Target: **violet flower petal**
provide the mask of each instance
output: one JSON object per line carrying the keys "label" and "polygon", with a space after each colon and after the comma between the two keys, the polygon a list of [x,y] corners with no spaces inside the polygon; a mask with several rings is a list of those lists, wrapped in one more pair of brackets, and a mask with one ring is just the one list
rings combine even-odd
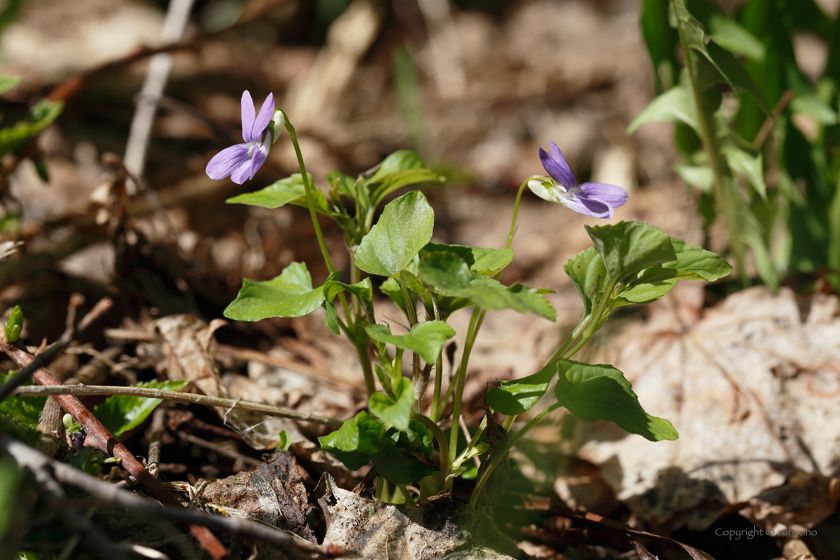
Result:
{"label": "violet flower petal", "polygon": [[231,173],[231,180],[237,184],[243,184],[245,180],[252,178],[252,159],[249,157],[240,163],[238,167]]}
{"label": "violet flower petal", "polygon": [[255,149],[251,159],[251,167],[249,179],[252,179],[256,173],[266,161],[270,147],[267,142]]}
{"label": "violet flower petal", "polygon": [[213,157],[208,163],[206,167],[206,173],[212,180],[220,180],[232,174],[243,162],[248,161],[248,144],[238,144],[224,149]]}
{"label": "violet flower petal", "polygon": [[273,97],[273,93],[269,93],[262,106],[259,113],[256,117],[251,134],[252,138],[245,141],[264,141],[261,137],[263,132],[265,131],[272,119],[275,109]]}
{"label": "violet flower petal", "polygon": [[562,153],[555,143],[551,140],[550,145],[551,156],[539,147],[539,155],[542,162],[543,166],[550,176],[568,191],[577,186],[577,181],[574,174],[568,164]]}
{"label": "violet flower petal", "polygon": [[579,196],[592,200],[597,200],[609,206],[614,209],[623,205],[628,201],[628,193],[624,188],[610,184],[588,182],[581,185]]}
{"label": "violet flower petal", "polygon": [[581,196],[576,196],[562,203],[567,207],[581,214],[597,218],[608,219],[612,218],[614,210],[611,206],[597,199],[586,198]]}
{"label": "violet flower petal", "polygon": [[242,95],[241,102],[241,109],[242,131],[243,140],[247,143],[255,140],[251,135],[255,120],[255,107],[251,96],[248,90],[245,90]]}

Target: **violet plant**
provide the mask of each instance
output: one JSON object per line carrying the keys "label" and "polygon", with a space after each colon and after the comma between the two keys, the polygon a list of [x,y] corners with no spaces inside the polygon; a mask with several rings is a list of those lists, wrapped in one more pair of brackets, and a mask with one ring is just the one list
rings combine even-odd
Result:
{"label": "violet plant", "polygon": [[[719,280],[733,270],[719,255],[670,237],[653,226],[635,221],[585,228],[594,244],[567,262],[565,270],[584,303],[584,312],[577,326],[540,371],[521,379],[505,381],[485,394],[489,410],[505,415],[503,430],[509,430],[516,418],[538,404],[553,382],[556,400],[512,435],[484,443],[481,436],[489,428],[487,415],[467,443],[459,448],[458,427],[470,354],[488,310],[512,309],[554,320],[556,313],[542,291],[521,284],[505,285],[498,280],[501,272],[513,259],[512,243],[520,200],[526,186],[541,197],[591,217],[608,218],[627,201],[627,191],[613,184],[579,183],[556,144],[540,154],[547,176],[531,176],[520,185],[505,247],[496,249],[431,242],[435,214],[418,185],[443,181],[414,151],[397,151],[369,172],[353,178],[337,170],[327,174],[327,193],[315,188],[305,166],[293,126],[279,109],[268,119],[269,98],[256,118],[248,91],[243,96],[243,145],[228,148],[212,159],[206,171],[213,178],[229,176],[238,182],[254,175],[284,124],[297,154],[300,172],[256,192],[236,196],[227,202],[274,208],[288,204],[308,207],[329,275],[315,288],[305,263],[292,263],[276,278],[261,282],[245,279],[237,297],[225,311],[225,317],[252,322],[271,317],[300,317],[323,306],[330,331],[347,336],[358,352],[369,400],[368,409],[346,420],[338,430],[319,439],[321,446],[354,471],[371,462],[378,473],[377,496],[384,501],[414,501],[416,492],[420,498],[451,490],[456,477],[468,474],[467,464],[476,457],[484,457],[470,504],[475,506],[491,474],[513,445],[545,416],[562,407],[583,420],[611,420],[628,432],[656,441],[677,439],[678,435],[670,421],[647,414],[623,374],[611,366],[582,363],[571,359],[602,327],[615,307],[652,302],[666,294],[679,279]],[[457,334],[447,321],[454,312],[472,307],[461,358],[450,382],[444,387],[445,344]],[[329,217],[342,229],[349,259],[348,284],[334,268],[318,220],[319,214]],[[377,321],[371,275],[385,278],[379,289],[405,313],[409,331],[399,334],[383,321]],[[388,202],[375,222],[379,208],[391,193],[410,186],[409,192]],[[403,375],[406,352],[410,353],[410,375]]]}

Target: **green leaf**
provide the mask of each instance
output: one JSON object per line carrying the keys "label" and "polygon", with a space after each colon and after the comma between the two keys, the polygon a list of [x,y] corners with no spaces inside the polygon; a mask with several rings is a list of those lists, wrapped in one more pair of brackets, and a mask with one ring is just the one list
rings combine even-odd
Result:
{"label": "green leaf", "polygon": [[[0,415],[5,416],[14,420],[27,428],[34,430],[37,426],[40,415],[43,411],[48,396],[28,396],[26,397],[8,397],[0,403]],[[0,374],[0,386],[9,381],[18,371],[10,371],[7,375]],[[33,385],[30,379],[25,385]]]}
{"label": "green leaf", "polygon": [[413,191],[390,202],[385,208],[378,222],[363,239],[356,253],[356,265],[362,270],[371,274],[389,277],[397,274],[408,265],[431,238],[434,225],[434,212],[421,191]]}
{"label": "green leaf", "polygon": [[486,401],[493,410],[509,416],[521,414],[533,407],[547,391],[551,380],[557,372],[557,363],[550,363],[536,373],[520,379],[508,381],[502,380],[500,387],[490,389],[486,395]]}
{"label": "green leaf", "polygon": [[708,56],[725,80],[734,88],[736,95],[738,90],[745,91],[751,94],[765,113],[769,115],[770,113],[764,103],[761,91],[735,56],[715,43],[714,41],[710,41],[706,46]]}
{"label": "green leaf", "polygon": [[680,84],[655,98],[631,123],[628,127],[626,133],[631,134],[642,125],[654,122],[685,123],[699,134],[699,127],[695,104],[690,92],[684,85]]}
{"label": "green leaf", "polygon": [[408,314],[407,308],[400,285],[395,278],[390,278],[382,283],[379,288],[381,292],[387,296],[406,314]]}
{"label": "green leaf", "polygon": [[19,340],[23,325],[23,316],[20,306],[15,306],[11,312],[9,317],[4,326],[4,330],[5,336],[9,343],[14,343]]}
{"label": "green leaf", "polygon": [[[737,59],[730,53],[712,41],[707,44],[705,40],[705,32],[701,24],[689,13],[684,0],[672,0],[678,27],[688,47],[711,64],[721,79],[729,83],[738,95],[737,90],[747,91],[753,95],[756,101],[765,113],[769,114],[760,91]],[[702,64],[698,61],[689,61],[689,71],[698,76]],[[714,80],[701,80],[710,83]]]}
{"label": "green leaf", "polygon": [[59,101],[51,101],[45,99],[34,105],[30,111],[30,117],[29,122],[20,122],[11,127],[0,129],[0,157],[19,148],[29,139],[48,126],[59,116],[63,109],[63,103]]}
{"label": "green leaf", "polygon": [[728,165],[733,171],[743,176],[747,179],[764,201],[767,201],[766,187],[763,170],[762,155],[760,151],[755,157],[731,143],[727,143],[722,148],[722,153],[726,159]]}
{"label": "green leaf", "polygon": [[423,253],[418,268],[418,275],[425,283],[434,287],[443,293],[447,293],[469,288],[471,276],[468,266],[464,259],[451,252],[437,252]]}
{"label": "green leaf", "polygon": [[[276,208],[288,204],[292,204],[303,207],[308,207],[302,175],[298,173],[274,183],[259,191],[239,195],[228,199],[226,203],[235,203],[270,208]],[[330,211],[323,193],[319,189],[314,189],[313,196],[316,211],[325,215],[330,215]],[[311,183],[311,176],[308,175]]]}
{"label": "green leaf", "polygon": [[368,181],[374,183],[381,180],[388,175],[404,171],[423,168],[425,164],[422,158],[417,152],[410,150],[399,150],[387,156],[381,163],[379,167]]}
{"label": "green leaf", "polygon": [[671,238],[671,244],[676,256],[676,260],[663,264],[663,268],[677,271],[676,279],[699,279],[712,282],[729,275],[733,269],[726,261],[717,254],[694,245],[689,244],[682,240]]}
{"label": "green leaf", "polygon": [[15,87],[21,82],[22,78],[18,76],[14,76],[0,75],[0,95],[1,95],[9,91]]}
{"label": "green leaf", "polygon": [[290,438],[285,430],[279,431],[279,439],[278,446],[276,447],[274,452],[276,453],[282,450],[288,451],[290,448],[292,443],[292,439]]}
{"label": "green leaf", "polygon": [[383,325],[367,325],[366,330],[370,338],[380,342],[393,345],[419,354],[425,362],[430,364],[436,361],[446,340],[454,336],[456,331],[443,321],[427,321],[413,325],[409,333],[402,335],[393,335],[388,327]]}
{"label": "green leaf", "polygon": [[715,13],[710,19],[709,25],[712,39],[720,46],[736,54],[744,56],[760,62],[764,60],[765,54],[765,45],[757,38],[733,19]]}
{"label": "green leaf", "polygon": [[400,277],[408,290],[409,290],[421,300],[429,316],[434,316],[434,306],[431,294],[419,278],[407,270],[402,270],[400,273]]}
{"label": "green leaf", "polygon": [[[230,319],[246,321],[256,321],[271,317],[299,317],[309,314],[320,306],[325,299],[324,285],[312,289],[311,277],[304,263],[292,263],[278,276],[271,280],[262,282],[256,282],[244,278],[242,287],[236,299],[224,310],[224,315]],[[332,281],[339,275],[335,272],[327,281]]]}
{"label": "green leaf", "polygon": [[585,315],[591,314],[594,306],[601,296],[608,279],[608,274],[598,250],[593,247],[583,251],[568,261],[563,269],[572,281],[585,306]]}
{"label": "green leaf", "polygon": [[675,164],[674,169],[677,173],[686,183],[699,189],[707,194],[712,194],[714,185],[714,173],[710,166],[706,165],[700,165],[694,166],[683,164]]}
{"label": "green leaf", "polygon": [[399,450],[394,444],[386,442],[381,452],[373,455],[372,459],[378,473],[390,482],[398,484],[410,484],[421,480],[426,477],[434,474],[434,470],[414,457]]}
{"label": "green leaf", "polygon": [[643,35],[653,66],[656,83],[655,92],[660,93],[673,85],[677,74],[678,61],[675,52],[679,37],[675,30],[668,23],[668,3],[658,0],[643,0],[642,4],[640,21]]}
{"label": "green leaf", "polygon": [[351,199],[355,200],[356,196],[355,189],[355,182],[352,177],[349,176],[338,170],[334,170],[326,174],[326,178],[332,188],[334,187],[339,193],[344,195]]}
{"label": "green leaf", "polygon": [[676,255],[670,242],[671,238],[660,230],[643,222],[630,221],[604,226],[586,226],[586,230],[601,256],[613,283],[621,283],[646,268],[676,260]]}
{"label": "green leaf", "polygon": [[317,438],[323,450],[337,456],[350,470],[357,470],[363,466],[370,460],[370,456],[381,451],[383,444],[379,441],[379,436],[384,424],[363,410],[355,416],[346,420],[338,430],[330,434]]}
{"label": "green leaf", "polygon": [[603,420],[613,421],[626,431],[640,435],[651,441],[674,440],[678,439],[678,433],[668,420],[652,416],[645,412],[631,386],[620,371],[608,365],[593,365],[566,360],[562,360],[557,365],[559,376],[555,391],[558,401],[574,415],[586,421]]}
{"label": "green leaf", "polygon": [[433,171],[426,169],[410,169],[389,174],[379,179],[371,196],[372,204],[377,205],[389,194],[401,188],[406,186],[424,183],[437,183],[442,182],[446,179]]}
{"label": "green leaf", "polygon": [[369,322],[375,322],[372,295],[372,284],[370,278],[365,278],[359,282],[351,285],[333,280],[329,280],[323,284],[325,301],[332,302],[339,293],[346,290],[358,297],[367,318]]}
{"label": "green leaf", "polygon": [[487,309],[499,309],[508,308],[523,312],[532,312],[552,320],[555,320],[555,313],[550,303],[535,289],[518,284],[507,287],[496,280],[487,276],[469,271],[466,262],[454,253],[446,252],[433,252],[425,254],[419,263],[418,274],[423,281],[436,289],[439,294],[453,298],[465,298],[477,306]]}
{"label": "green leaf", "polygon": [[[109,397],[93,409],[94,416],[101,422],[104,427],[117,438],[126,432],[141,425],[146,419],[162,401],[160,399],[140,397],[125,395],[117,395]],[[189,379],[178,381],[166,381],[162,383],[158,381],[140,382],[134,387],[157,389],[171,391],[178,391],[189,383]]]}
{"label": "green leaf", "polygon": [[650,303],[659,299],[669,292],[677,282],[677,278],[670,278],[670,279],[647,282],[637,285],[624,290],[620,293],[620,297],[616,299],[614,306],[617,307],[628,304],[635,303],[639,304]]}
{"label": "green leaf", "polygon": [[369,409],[372,414],[384,423],[392,425],[398,430],[403,431],[408,430],[411,417],[412,407],[414,403],[414,386],[408,378],[399,378],[392,386],[396,399],[379,392],[372,394],[369,400]]}
{"label": "green leaf", "polygon": [[626,289],[622,290],[617,301],[618,306],[630,303],[649,303],[662,297],[681,279],[689,279],[704,280],[712,282],[724,277],[732,272],[732,267],[717,254],[687,243],[681,240],[671,238],[670,242],[676,255],[676,260],[646,269],[639,274],[637,278],[629,282]]}
{"label": "green leaf", "polygon": [[495,275],[509,265],[513,258],[513,251],[510,249],[502,249],[482,248],[467,246],[448,244],[430,243],[425,246],[421,252],[421,259],[426,253],[439,252],[447,252],[452,253],[463,259],[471,271],[491,276]]}

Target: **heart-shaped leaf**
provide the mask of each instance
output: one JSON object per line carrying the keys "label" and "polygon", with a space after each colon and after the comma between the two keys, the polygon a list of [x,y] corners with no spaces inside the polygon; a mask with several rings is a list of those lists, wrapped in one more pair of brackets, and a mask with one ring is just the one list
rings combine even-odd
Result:
{"label": "heart-shaped leaf", "polygon": [[330,434],[317,438],[323,450],[331,453],[337,457],[351,470],[358,470],[370,460],[370,456],[381,451],[383,444],[379,438],[381,430],[384,424],[363,410],[355,416],[346,420],[338,430]]}
{"label": "heart-shaped leaf", "polygon": [[401,378],[392,384],[396,399],[379,392],[372,394],[369,400],[369,409],[372,414],[384,423],[394,426],[397,430],[404,431],[408,429],[414,400],[414,388],[412,382],[406,378]]}
{"label": "heart-shaped leaf", "polygon": [[523,378],[509,381],[501,381],[501,386],[488,391],[486,397],[487,402],[493,410],[509,416],[521,414],[533,407],[547,391],[551,380],[557,372],[556,363],[550,363],[538,372]]}
{"label": "heart-shaped leaf", "polygon": [[670,237],[657,228],[643,222],[629,221],[605,226],[586,226],[587,231],[602,259],[610,276],[610,280],[615,283],[624,282],[646,268],[676,260],[676,255],[671,244]]}
{"label": "heart-shaped leaf", "polygon": [[[312,312],[321,305],[325,298],[323,285],[312,289],[311,277],[304,263],[292,263],[278,276],[271,280],[260,282],[244,279],[242,287],[236,299],[224,310],[224,315],[230,319],[246,321],[256,321],[271,317],[300,317]],[[327,280],[334,280],[336,273]]]}
{"label": "heart-shaped leaf", "polygon": [[448,324],[442,321],[426,321],[413,326],[408,334],[400,335],[393,335],[388,327],[383,325],[368,325],[366,330],[371,339],[384,343],[393,345],[419,354],[425,362],[430,364],[436,361],[446,340],[454,336],[456,332]]}
{"label": "heart-shaped leaf", "polygon": [[425,253],[442,252],[447,252],[452,253],[463,259],[471,271],[492,276],[496,274],[509,265],[513,257],[513,251],[510,249],[502,249],[482,248],[467,246],[448,244],[428,243],[420,254],[425,257]]}
{"label": "heart-shaped leaf", "polygon": [[434,225],[434,212],[421,191],[413,191],[390,202],[385,208],[378,222],[362,240],[355,257],[357,266],[362,270],[371,274],[389,277],[398,273],[408,265],[431,238]]}
{"label": "heart-shaped leaf", "polygon": [[592,365],[563,359],[556,365],[559,375],[555,390],[558,401],[574,415],[586,421],[603,420],[613,421],[626,431],[640,435],[651,441],[674,440],[678,439],[678,433],[668,420],[652,416],[644,411],[630,384],[620,371],[609,365]]}

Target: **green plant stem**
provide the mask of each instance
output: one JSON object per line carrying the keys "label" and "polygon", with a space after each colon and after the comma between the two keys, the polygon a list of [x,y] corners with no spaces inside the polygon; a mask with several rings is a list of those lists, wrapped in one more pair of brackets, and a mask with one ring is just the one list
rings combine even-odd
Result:
{"label": "green plant stem", "polygon": [[588,322],[583,330],[580,340],[561,355],[559,351],[551,360],[564,359],[568,359],[579,351],[582,346],[586,344],[600,327],[604,313],[609,313],[611,309],[610,303],[612,294],[616,286],[617,282],[611,279],[605,289],[602,296],[590,317]]}
{"label": "green plant stem", "polygon": [[458,464],[463,462],[463,457],[467,456],[477,444],[487,425],[487,417],[485,416],[468,444],[458,457],[456,459],[454,464]]}
{"label": "green plant stem", "polygon": [[433,437],[438,443],[440,458],[440,469],[438,475],[438,488],[443,490],[450,467],[450,459],[449,446],[444,433],[438,425],[431,419],[423,414],[413,413],[412,418],[420,422],[429,429]]}
{"label": "green plant stem", "polygon": [[[604,313],[609,313],[612,308],[608,305],[610,296],[615,287],[615,283],[611,282],[592,314],[583,317],[564,343],[552,357],[549,361],[548,364],[564,359],[569,359],[575,355],[591,338],[597,330],[599,324]],[[510,415],[505,418],[502,427],[506,430],[510,429],[518,415]],[[583,330],[583,335],[579,341],[573,345],[574,340],[581,334]]]}
{"label": "green plant stem", "polygon": [[304,161],[294,127],[286,116],[284,121],[295,151],[305,190],[306,199],[314,229],[328,270],[331,273],[335,272],[320,226],[315,208],[314,195],[314,188],[311,184],[306,170]]}
{"label": "green plant stem", "polygon": [[837,186],[829,210],[829,231],[828,264],[832,271],[828,276],[828,280],[834,288],[836,292],[840,292],[840,176],[838,176]]}
{"label": "green plant stem", "polygon": [[376,390],[372,365],[368,351],[367,344],[357,344],[356,347],[357,353],[363,370],[366,390],[368,398],[376,392]]}
{"label": "green plant stem", "polygon": [[[459,369],[453,382],[454,390],[453,411],[450,432],[449,455],[449,463],[452,464],[456,458],[457,448],[458,429],[457,428],[461,412],[465,378],[467,366],[472,347],[484,316],[484,311],[475,306],[469,325],[463,353],[461,360],[459,364]],[[452,491],[454,480],[450,478],[446,482],[446,490],[450,492]]]}
{"label": "green plant stem", "polygon": [[407,503],[411,505],[415,505],[415,500],[405,485],[401,484],[398,484],[397,487],[400,491],[401,494]]}
{"label": "green plant stem", "polygon": [[519,206],[521,197],[530,180],[537,178],[539,176],[531,176],[524,181],[521,185],[516,196],[513,214],[510,228],[506,243],[504,248],[509,249],[512,243],[513,238],[515,234]]}
{"label": "green plant stem", "polygon": [[[416,310],[413,304],[407,287],[401,277],[395,277],[400,287],[401,291],[406,307],[406,313],[409,320],[410,327],[414,327],[417,323],[417,319]],[[412,352],[412,365],[413,369],[412,380],[415,385],[418,381],[421,374],[420,361],[420,357],[416,352]]]}
{"label": "green plant stem", "polygon": [[[314,200],[314,188],[309,179],[300,147],[294,128],[286,115],[284,121],[295,151],[304,185],[308,207],[316,236],[326,265],[330,274],[336,272],[333,264],[319,223]],[[367,344],[362,345],[361,341],[356,341],[356,347],[363,369],[366,389],[369,398],[375,391],[375,385],[373,373],[370,364],[370,360],[367,354]],[[339,292],[338,296],[347,324],[351,326],[354,322],[344,294]],[[367,342],[367,337],[363,337]]]}
{"label": "green plant stem", "polygon": [[[736,192],[731,194],[724,184],[723,169],[717,138],[713,131],[713,124],[704,110],[703,103],[694,70],[697,66],[696,60],[699,55],[690,48],[682,24],[678,21],[677,28],[680,41],[687,64],[687,71],[695,104],[701,140],[709,158],[709,162],[714,178],[713,186],[716,198],[723,212],[725,224],[730,235],[730,241],[735,258],[738,271],[744,288],[749,287],[749,279],[746,274],[744,248],[744,243],[739,234],[741,230],[739,220],[743,220],[744,216],[738,216],[736,209],[729,199],[730,196],[741,196]],[[677,1],[681,2],[685,0],[671,0],[674,13],[680,13],[673,3]]]}
{"label": "green plant stem", "polygon": [[470,498],[469,507],[474,508],[482,490],[493,471],[500,461],[504,459],[510,450],[521,438],[544,418],[553,411],[561,407],[559,401],[529,421],[524,427],[511,437],[501,451],[497,452],[486,468],[477,482],[476,486]]}
{"label": "green plant stem", "polygon": [[443,350],[435,364],[435,383],[430,416],[433,421],[438,422],[441,408],[439,402],[442,383],[442,375],[443,371],[442,360]]}

